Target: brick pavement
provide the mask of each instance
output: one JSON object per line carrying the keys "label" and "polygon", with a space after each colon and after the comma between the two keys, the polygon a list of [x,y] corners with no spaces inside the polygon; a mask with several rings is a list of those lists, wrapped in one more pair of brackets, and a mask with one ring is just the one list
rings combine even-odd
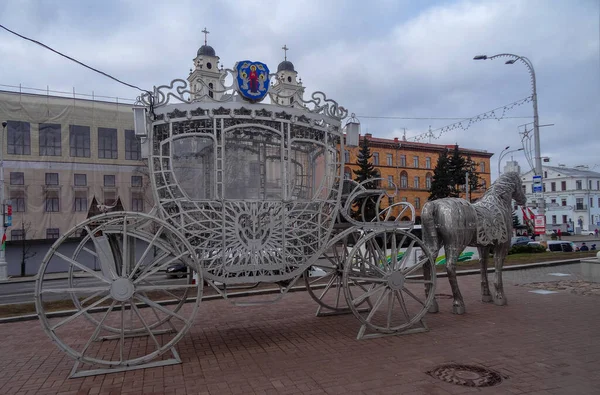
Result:
{"label": "brick pavement", "polygon": [[[430,331],[418,334],[357,341],[358,321],[352,316],[314,317],[316,306],[305,292],[288,294],[278,304],[247,307],[237,307],[224,300],[203,303],[193,328],[178,345],[184,364],[77,379],[67,379],[73,361],[57,349],[44,333],[37,321],[0,325],[0,394],[173,394],[455,394],[479,392],[485,394],[600,394],[600,301],[599,297],[577,295],[564,292],[547,295],[532,294],[529,288],[511,285],[512,280],[507,281],[506,289],[509,306],[499,307],[479,302],[479,275],[458,278],[468,308],[465,316],[451,315],[451,299],[440,299],[440,313],[426,316]],[[498,387],[470,388],[444,383],[423,373],[442,363],[476,364],[494,369],[510,377]],[[437,293],[450,294],[447,279],[440,278]]]}

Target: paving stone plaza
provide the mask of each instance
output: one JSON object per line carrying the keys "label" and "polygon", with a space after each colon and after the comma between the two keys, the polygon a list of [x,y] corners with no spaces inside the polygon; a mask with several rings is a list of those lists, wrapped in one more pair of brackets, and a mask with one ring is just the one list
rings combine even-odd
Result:
{"label": "paving stone plaza", "polygon": [[[286,294],[284,302],[266,306],[237,307],[224,300],[203,302],[193,327],[177,346],[183,360],[183,364],[68,380],[73,360],[57,349],[43,332],[37,320],[0,325],[0,335],[3,341],[0,347],[0,394],[7,394],[279,394],[450,394],[473,393],[498,394],[600,394],[600,298],[595,295],[582,295],[563,290],[547,294],[531,293],[538,288],[516,285],[547,281],[581,280],[579,264],[504,272],[508,306],[500,307],[479,302],[479,275],[459,276],[468,314],[461,316],[451,315],[450,289],[446,278],[438,278],[440,313],[425,317],[430,332],[357,341],[355,337],[359,324],[352,315],[314,317],[316,306],[305,291]],[[502,375],[503,381],[495,386],[476,388],[447,383],[426,373],[447,363],[473,365],[490,369]]]}

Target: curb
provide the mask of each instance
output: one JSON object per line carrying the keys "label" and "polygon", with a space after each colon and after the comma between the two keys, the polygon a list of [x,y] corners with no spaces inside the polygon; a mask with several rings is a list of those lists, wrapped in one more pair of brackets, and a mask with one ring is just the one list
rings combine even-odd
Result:
{"label": "curb", "polygon": [[[580,263],[582,259],[565,260],[553,261],[529,264],[513,265],[504,267],[503,271],[525,270],[530,269]],[[281,293],[281,288],[268,288],[266,289],[235,292],[228,294],[226,299],[233,298],[237,298],[251,296],[256,296]],[[35,320],[39,319],[37,314],[29,314],[25,315],[0,318],[0,324]],[[53,312],[47,314],[48,318],[62,317],[71,315],[77,312],[77,310],[65,310]],[[457,276],[471,275],[480,273],[480,269],[469,269],[467,270],[461,270],[457,271]],[[202,297],[202,301],[209,301],[219,299],[223,299],[222,295],[217,294]],[[300,286],[294,286],[286,292],[306,291],[306,287],[304,285]],[[104,311],[104,306],[89,310],[93,313]],[[177,303],[175,300],[166,300],[163,304],[172,304]],[[436,277],[447,277],[447,273],[437,273]],[[186,299],[186,303],[195,302],[196,298]],[[315,289],[324,288],[327,284],[322,284],[315,287]],[[488,268],[488,273],[495,272],[495,268]],[[144,304],[140,304],[142,307]]]}

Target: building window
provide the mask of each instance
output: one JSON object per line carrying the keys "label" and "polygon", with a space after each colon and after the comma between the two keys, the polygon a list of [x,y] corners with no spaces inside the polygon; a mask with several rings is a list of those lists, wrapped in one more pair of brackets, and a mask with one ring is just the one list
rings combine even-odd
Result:
{"label": "building window", "polygon": [[480,162],[480,171],[481,173],[485,173],[486,169],[485,162]]}
{"label": "building window", "polygon": [[16,121],[7,121],[7,153],[15,155],[31,155],[30,132],[30,125],[28,122]]}
{"label": "building window", "polygon": [[551,218],[552,222],[551,222],[554,226],[557,222],[555,221],[557,220],[557,216],[556,215],[552,215]]}
{"label": "building window", "polygon": [[555,182],[551,182],[551,191],[554,191],[552,192],[556,191],[556,184]]}
{"label": "building window", "polygon": [[431,173],[427,173],[426,176],[426,189],[430,190],[431,188],[432,181],[432,177]]}
{"label": "building window", "polygon": [[[209,90],[208,94],[212,99],[214,96],[213,90],[214,86],[212,82],[208,84]],[[291,97],[290,99],[290,103],[291,105],[293,101]]]}
{"label": "building window", "polygon": [[104,175],[104,186],[107,187],[115,187],[116,183],[115,182],[115,175]]}
{"label": "building window", "polygon": [[345,171],[344,174],[344,179],[346,180],[350,180],[351,178],[351,172],[347,171]]}
{"label": "building window", "polygon": [[562,223],[564,224],[568,223],[568,219],[567,215],[562,215]]}
{"label": "building window", "polygon": [[580,180],[576,180],[576,190],[582,190],[582,181]]}
{"label": "building window", "polygon": [[416,197],[415,200],[415,207],[416,209],[420,209],[421,205],[421,201],[419,197]]}
{"label": "building window", "polygon": [[18,241],[25,240],[25,235],[26,233],[24,229],[15,229],[11,231],[11,240],[14,241]]}
{"label": "building window", "polygon": [[393,155],[391,154],[387,154],[386,156],[387,166],[393,166]]}
{"label": "building window", "polygon": [[485,191],[487,188],[486,180],[481,180],[481,182],[480,186],[483,191]]}
{"label": "building window", "polygon": [[14,212],[24,212],[26,211],[25,198],[21,191],[15,195],[11,195],[10,199],[12,202],[12,207]]}
{"label": "building window", "polygon": [[142,187],[142,176],[131,176],[131,186],[134,187]]}
{"label": "building window", "polygon": [[393,175],[389,175],[388,178],[388,187],[392,188],[394,185],[393,179]]}
{"label": "building window", "polygon": [[556,204],[556,199],[551,199],[551,203]]}
{"label": "building window", "polygon": [[408,176],[406,172],[402,172],[401,175],[401,188],[408,188]]}
{"label": "building window", "polygon": [[58,212],[60,211],[59,204],[59,199],[57,195],[51,194],[53,195],[47,195],[45,201],[45,211],[48,212]]}
{"label": "building window", "polygon": [[588,189],[591,190],[592,190],[592,180],[588,180]]}
{"label": "building window", "polygon": [[586,209],[584,204],[583,202],[583,198],[576,198],[576,205],[575,209],[578,210],[582,210]]}
{"label": "building window", "polygon": [[373,157],[373,164],[375,165],[379,165],[379,153],[375,152],[372,157]]}
{"label": "building window", "polygon": [[51,124],[43,123],[39,125],[39,152],[40,156],[62,156],[61,147],[61,124]]}
{"label": "building window", "polygon": [[85,174],[74,174],[74,185],[77,186],[87,186],[87,175]]}
{"label": "building window", "polygon": [[141,160],[141,144],[139,138],[135,136],[134,130],[125,130],[125,160]]}
{"label": "building window", "polygon": [[415,168],[419,168],[419,158],[418,156],[414,156],[413,159],[413,167]]}
{"label": "building window", "polygon": [[598,198],[598,207],[600,207],[600,198]]}
{"label": "building window", "polygon": [[98,157],[105,159],[118,159],[117,133],[117,129],[105,128],[98,127]]}
{"label": "building window", "polygon": [[59,237],[59,228],[47,228],[46,231],[46,239],[58,239]]}
{"label": "building window", "polygon": [[82,194],[76,194],[74,201],[74,211],[77,212],[86,212],[88,209],[88,203],[87,196],[86,196]]}
{"label": "building window", "polygon": [[561,199],[561,206],[567,206],[567,200],[565,199]]}
{"label": "building window", "polygon": [[546,179],[547,177],[547,171],[544,171],[544,175],[543,178]]}
{"label": "building window", "polygon": [[420,187],[420,177],[416,176],[414,178],[414,188],[419,189]]}
{"label": "building window", "polygon": [[350,161],[350,152],[348,150],[344,150],[344,161],[345,163],[349,163]]}
{"label": "building window", "polygon": [[24,173],[22,172],[11,172],[10,175],[10,184],[13,185],[24,185]]}
{"label": "building window", "polygon": [[50,186],[55,186],[59,185],[59,178],[58,173],[45,173],[45,185]]}
{"label": "building window", "polygon": [[400,158],[400,167],[406,167],[406,155],[401,155]]}
{"label": "building window", "polygon": [[90,129],[88,126],[74,125],[69,125],[70,157],[90,157]]}
{"label": "building window", "polygon": [[402,197],[401,200],[403,202],[407,202],[407,197]]}
{"label": "building window", "polygon": [[566,191],[567,189],[566,185],[566,181],[561,181],[561,191]]}
{"label": "building window", "polygon": [[600,190],[600,181],[597,181],[597,188],[595,189]]}
{"label": "building window", "polygon": [[426,157],[426,161],[425,166],[426,169],[431,169],[431,159],[430,157]]}
{"label": "building window", "polygon": [[546,192],[546,184],[544,183],[542,184],[543,190],[543,192]]}
{"label": "building window", "polygon": [[593,198],[590,198],[590,208],[593,208],[594,206],[593,202]]}
{"label": "building window", "polygon": [[133,196],[132,197],[132,211],[137,212],[143,212],[144,210],[143,198],[141,196],[135,195]]}

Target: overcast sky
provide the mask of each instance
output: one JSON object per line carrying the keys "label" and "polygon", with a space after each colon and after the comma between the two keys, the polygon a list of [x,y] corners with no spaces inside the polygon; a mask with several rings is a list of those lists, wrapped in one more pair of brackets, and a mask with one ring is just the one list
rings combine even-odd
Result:
{"label": "overcast sky", "polygon": [[[541,154],[551,158],[550,165],[588,165],[600,172],[600,13],[599,0],[497,0],[483,1],[378,0],[254,1],[222,0],[157,1],[3,0],[0,4],[0,24],[42,42],[81,61],[144,89],[168,83],[174,78],[186,78],[197,50],[204,42],[203,27],[209,28],[208,41],[226,67],[232,68],[237,60],[247,59],[265,62],[274,71],[283,57],[282,45],[289,46],[288,59],[294,63],[308,94],[319,89],[359,116],[363,131],[385,138],[402,137],[405,128],[408,139],[456,122],[451,119],[426,119],[431,118],[469,118],[531,95],[530,77],[525,64],[504,65],[504,59],[472,61],[477,54],[511,53],[528,57],[536,69],[540,124],[555,124],[541,129]],[[32,43],[0,30],[0,84],[68,91],[134,99],[139,92],[86,69]],[[497,174],[497,158],[504,147],[521,148],[523,125],[533,121],[531,102],[506,112],[506,119],[480,121],[465,130],[457,128],[430,141],[495,152],[491,160],[493,179]],[[514,153],[514,159],[519,161],[524,172],[530,169],[521,151]],[[383,119],[375,117],[393,117],[414,119]]]}

